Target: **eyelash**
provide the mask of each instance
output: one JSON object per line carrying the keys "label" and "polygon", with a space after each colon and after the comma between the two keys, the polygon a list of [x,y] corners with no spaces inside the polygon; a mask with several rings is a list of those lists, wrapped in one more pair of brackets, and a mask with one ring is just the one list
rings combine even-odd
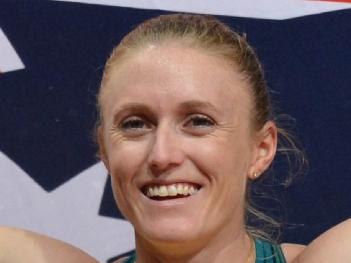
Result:
{"label": "eyelash", "polygon": [[[192,126],[196,127],[200,127],[205,128],[210,127],[215,125],[215,122],[210,118],[204,115],[200,114],[195,114],[190,116],[189,120],[186,121],[186,124],[193,122],[193,124]],[[198,123],[196,126],[195,123],[196,121],[202,123]],[[205,124],[202,122],[206,122]]]}
{"label": "eyelash", "polygon": [[127,130],[141,130],[145,128],[143,127],[133,127],[133,125],[140,124],[143,126],[148,126],[146,121],[142,117],[132,116],[134,117],[130,117],[122,121],[120,125],[119,124],[119,128],[126,131]]}

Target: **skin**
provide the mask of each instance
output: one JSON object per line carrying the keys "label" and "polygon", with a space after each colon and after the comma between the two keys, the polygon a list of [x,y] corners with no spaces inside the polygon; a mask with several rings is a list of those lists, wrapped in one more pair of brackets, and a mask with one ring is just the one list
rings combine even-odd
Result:
{"label": "skin", "polygon": [[305,250],[292,262],[295,263],[328,263],[332,262],[335,263],[343,263],[350,262],[351,258],[351,220],[349,219],[334,227],[324,233],[307,246]]}
{"label": "skin", "polygon": [[[6,227],[0,227],[0,263],[9,263],[14,262],[18,263],[31,262],[43,263],[50,262],[72,262],[93,263],[98,262],[83,251],[69,244],[49,237],[25,230]],[[351,220],[349,219],[341,223],[327,231],[317,238],[303,250],[303,246],[289,246],[289,244],[282,244],[283,249],[290,251],[284,255],[287,256],[287,262],[298,263],[343,263],[351,261],[350,246],[351,248]],[[124,259],[119,259],[115,263],[122,263]]]}
{"label": "skin", "polygon": [[0,263],[25,263],[29,262],[42,263],[63,263],[61,262],[70,263],[74,263],[78,262],[87,263],[95,263],[99,262],[83,251],[69,244],[46,236],[25,230],[7,227],[0,227]]}
{"label": "skin", "polygon": [[[136,246],[138,262],[244,262],[249,254],[250,242],[244,227],[244,213],[245,193],[247,180],[256,172],[260,174],[268,167],[275,155],[277,139],[277,130],[273,122],[268,122],[258,131],[253,130],[252,115],[253,105],[249,85],[242,74],[236,71],[236,66],[228,61],[200,50],[184,47],[174,42],[149,46],[136,52],[112,69],[105,83],[101,101],[103,123],[99,130],[99,139],[101,156],[111,176],[114,195],[120,209],[133,225],[136,233]],[[188,198],[163,201],[155,201],[148,198],[143,194],[142,189],[145,185],[165,185],[177,182],[189,182],[201,187],[198,193]]]}

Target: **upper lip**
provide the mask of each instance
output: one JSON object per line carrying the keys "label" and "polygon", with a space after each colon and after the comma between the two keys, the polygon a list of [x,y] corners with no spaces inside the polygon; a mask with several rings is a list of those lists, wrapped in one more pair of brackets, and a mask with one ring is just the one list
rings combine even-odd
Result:
{"label": "upper lip", "polygon": [[156,179],[146,181],[141,184],[139,188],[142,189],[143,189],[148,186],[168,185],[170,185],[180,183],[196,185],[198,188],[202,187],[202,184],[193,180],[185,179],[168,179],[170,180],[165,179],[161,179],[155,178]]}

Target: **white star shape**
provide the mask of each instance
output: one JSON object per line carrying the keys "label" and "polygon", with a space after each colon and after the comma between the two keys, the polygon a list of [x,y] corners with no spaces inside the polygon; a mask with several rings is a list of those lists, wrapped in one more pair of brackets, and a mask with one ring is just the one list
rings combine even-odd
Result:
{"label": "white star shape", "polygon": [[0,180],[0,225],[5,225],[23,228],[45,234],[72,244],[82,249],[100,261],[105,261],[112,257],[134,249],[134,233],[131,224],[124,220],[111,218],[98,215],[99,208],[107,176],[107,172],[102,163],[100,162],[82,172],[50,193],[41,188],[38,184],[10,159],[0,151],[0,165],[1,169]]}
{"label": "white star shape", "polygon": [[24,69],[25,67],[23,63],[13,47],[1,28],[0,29],[0,73],[2,73],[17,70]]}

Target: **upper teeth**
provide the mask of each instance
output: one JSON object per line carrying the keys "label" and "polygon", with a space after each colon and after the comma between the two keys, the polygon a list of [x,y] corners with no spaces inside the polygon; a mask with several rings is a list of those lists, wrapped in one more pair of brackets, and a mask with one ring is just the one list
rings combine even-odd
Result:
{"label": "upper teeth", "polygon": [[197,188],[192,185],[184,183],[176,183],[178,184],[164,185],[152,186],[148,186],[146,189],[146,193],[148,197],[160,196],[163,197],[171,196],[184,195],[191,195],[195,194],[198,190]]}

